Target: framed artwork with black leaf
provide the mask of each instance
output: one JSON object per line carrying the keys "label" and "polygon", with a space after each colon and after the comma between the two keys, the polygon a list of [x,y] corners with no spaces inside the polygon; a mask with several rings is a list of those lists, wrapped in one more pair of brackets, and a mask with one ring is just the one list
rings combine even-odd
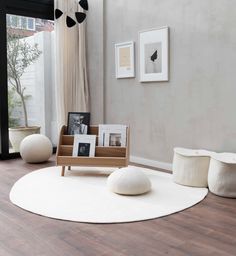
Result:
{"label": "framed artwork with black leaf", "polygon": [[139,33],[139,45],[140,67],[140,82],[164,81],[168,81],[169,77],[169,31],[168,27],[164,27],[159,29],[154,29],[143,31]]}

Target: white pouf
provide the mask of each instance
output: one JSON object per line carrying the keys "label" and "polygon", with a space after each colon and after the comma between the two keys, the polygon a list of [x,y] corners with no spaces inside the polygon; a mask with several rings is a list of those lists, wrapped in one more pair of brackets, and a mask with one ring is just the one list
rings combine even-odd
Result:
{"label": "white pouf", "polygon": [[236,154],[228,153],[221,153],[219,154],[213,154],[210,163],[209,171],[208,176],[208,180],[209,190],[213,193],[219,196],[227,197],[236,198]]}
{"label": "white pouf", "polygon": [[26,162],[31,163],[39,163],[44,162],[48,160],[52,154],[52,149],[53,149],[51,141],[45,136],[41,134],[35,134],[27,136],[23,139],[20,145],[20,154],[21,156]]}
{"label": "white pouf", "polygon": [[212,153],[212,152],[204,150],[197,150],[181,148],[174,148],[173,171],[173,178],[174,182],[183,185],[197,187],[207,187],[208,185],[208,170],[210,161],[210,157]]}
{"label": "white pouf", "polygon": [[147,176],[140,170],[138,168],[132,167],[126,167],[117,170],[114,172],[108,177],[107,184],[109,190],[115,193],[125,195],[139,195],[147,192],[151,190],[151,183]]}

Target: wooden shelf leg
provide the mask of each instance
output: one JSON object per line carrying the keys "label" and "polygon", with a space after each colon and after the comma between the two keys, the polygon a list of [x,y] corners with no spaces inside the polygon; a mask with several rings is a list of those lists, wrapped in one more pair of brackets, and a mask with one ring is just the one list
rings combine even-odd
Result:
{"label": "wooden shelf leg", "polygon": [[68,170],[71,170],[71,166],[68,166]]}
{"label": "wooden shelf leg", "polygon": [[65,166],[62,166],[61,176],[64,176],[65,174]]}

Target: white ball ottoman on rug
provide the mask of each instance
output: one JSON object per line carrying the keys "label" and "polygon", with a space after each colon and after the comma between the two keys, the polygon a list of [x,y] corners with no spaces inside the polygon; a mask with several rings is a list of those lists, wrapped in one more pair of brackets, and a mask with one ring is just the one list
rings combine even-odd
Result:
{"label": "white ball ottoman on rug", "polygon": [[208,180],[209,190],[213,193],[219,196],[227,197],[236,198],[236,154],[228,153],[221,153],[217,154],[213,154],[210,163],[208,176]]}
{"label": "white ball ottoman on rug", "polygon": [[52,154],[52,149],[53,149],[51,141],[45,136],[41,134],[35,134],[27,136],[23,139],[20,145],[20,154],[23,159],[24,160],[29,163],[39,163],[44,162],[48,160]]}
{"label": "white ball ottoman on rug", "polygon": [[204,150],[197,150],[181,148],[174,148],[173,171],[173,178],[174,182],[183,185],[197,187],[207,187],[208,185],[208,170],[210,161],[210,157],[212,152]]}
{"label": "white ball ottoman on rug", "polygon": [[107,184],[109,190],[115,193],[125,195],[138,195],[146,193],[151,190],[151,183],[147,176],[138,168],[134,167],[127,167],[116,170],[115,172],[114,172],[108,177]]}

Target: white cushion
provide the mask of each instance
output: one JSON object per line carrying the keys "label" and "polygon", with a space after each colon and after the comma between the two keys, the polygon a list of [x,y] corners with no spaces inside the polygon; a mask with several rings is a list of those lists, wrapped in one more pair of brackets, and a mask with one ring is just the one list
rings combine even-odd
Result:
{"label": "white cushion", "polygon": [[177,183],[183,185],[197,187],[207,187],[208,185],[208,170],[210,161],[210,157],[212,153],[212,152],[204,150],[198,150],[179,148],[175,148],[174,150],[173,169],[173,180]]}
{"label": "white cushion", "polygon": [[44,162],[48,160],[52,154],[52,144],[50,140],[45,136],[40,134],[34,134],[28,136],[23,139],[20,145],[20,154],[21,156],[26,162],[31,163],[37,163]]}
{"label": "white cushion", "polygon": [[236,154],[228,153],[223,153],[219,154],[213,154],[210,163],[208,176],[208,180],[209,190],[213,193],[219,196],[227,197],[236,198]]}
{"label": "white cushion", "polygon": [[129,195],[137,195],[145,193],[151,190],[151,183],[150,181],[144,173],[140,170],[134,167],[126,167],[117,170],[111,174],[108,178],[107,183],[108,189],[113,192],[118,194]]}

